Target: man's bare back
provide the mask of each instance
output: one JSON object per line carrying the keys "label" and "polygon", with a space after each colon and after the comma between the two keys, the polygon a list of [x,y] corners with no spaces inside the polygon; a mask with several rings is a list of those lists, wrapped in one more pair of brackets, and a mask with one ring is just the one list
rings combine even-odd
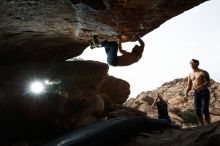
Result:
{"label": "man's bare back", "polygon": [[144,43],[142,39],[141,41],[140,37],[138,40],[140,44],[140,46],[137,45],[136,44],[132,50],[132,52],[128,52],[124,50],[122,50],[121,42],[119,42],[119,50],[122,55],[120,56],[118,56],[118,61],[117,66],[127,66],[137,62],[141,59],[145,44]]}

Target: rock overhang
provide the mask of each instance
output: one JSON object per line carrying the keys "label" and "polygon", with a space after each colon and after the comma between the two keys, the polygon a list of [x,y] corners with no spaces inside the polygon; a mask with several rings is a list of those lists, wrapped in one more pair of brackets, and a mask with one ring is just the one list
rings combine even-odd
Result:
{"label": "rock overhang", "polygon": [[89,44],[87,43],[92,35],[100,35],[107,39],[115,39],[119,35],[127,36],[125,42],[135,40],[138,36],[142,36],[150,32],[161,25],[161,24],[175,16],[206,1],[206,0],[154,0],[141,0],[137,1],[127,0],[99,0],[95,1],[83,0],[58,0],[54,1],[40,0],[12,0],[8,1],[4,0],[0,0],[1,4],[0,9],[0,58],[1,64],[13,63],[30,61],[39,62],[59,62],[80,55]]}

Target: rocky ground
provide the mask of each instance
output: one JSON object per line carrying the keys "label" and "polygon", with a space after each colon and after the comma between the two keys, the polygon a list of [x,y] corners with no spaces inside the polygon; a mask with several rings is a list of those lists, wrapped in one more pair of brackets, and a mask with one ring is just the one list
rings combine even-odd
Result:
{"label": "rocky ground", "polygon": [[[187,85],[187,78],[179,78],[181,79],[176,79],[172,81],[165,83],[160,87],[152,91],[143,92],[139,94],[136,98],[132,98],[127,101],[124,105],[137,109],[146,113],[146,115],[150,117],[157,118],[157,108],[153,106],[152,105],[152,104],[158,93],[162,95],[165,100],[168,101],[168,108],[171,119],[176,123],[181,125],[184,127],[194,126],[197,125],[196,119],[195,115],[193,111],[193,98],[191,94],[188,101],[184,101],[184,92]],[[211,95],[210,108],[212,122],[219,121],[220,119],[220,109],[219,105],[220,101],[220,83],[216,82],[212,80],[210,86]],[[188,117],[187,119],[187,115],[188,113]]]}

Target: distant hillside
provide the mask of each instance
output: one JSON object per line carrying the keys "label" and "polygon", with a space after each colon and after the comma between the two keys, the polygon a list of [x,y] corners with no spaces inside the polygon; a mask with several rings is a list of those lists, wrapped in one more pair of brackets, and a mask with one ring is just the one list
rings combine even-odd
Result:
{"label": "distant hillside", "polygon": [[[157,94],[158,93],[162,94],[164,98],[164,99],[168,101],[169,109],[169,113],[173,121],[179,124],[182,124],[188,127],[193,125],[196,124],[196,118],[192,106],[193,108],[193,102],[191,94],[190,93],[189,100],[186,102],[184,99],[184,92],[187,85],[187,79],[185,78],[179,78],[181,79],[176,79],[172,81],[164,83],[161,87],[157,88],[156,90],[143,92],[139,94],[136,98],[132,98],[128,100],[125,104],[126,106],[134,108],[144,112],[149,116],[152,117],[157,118],[157,111],[156,107],[151,106]],[[211,99],[210,110],[211,114],[212,122],[220,120],[220,83],[216,82],[213,80],[211,80],[210,88],[211,94]]]}

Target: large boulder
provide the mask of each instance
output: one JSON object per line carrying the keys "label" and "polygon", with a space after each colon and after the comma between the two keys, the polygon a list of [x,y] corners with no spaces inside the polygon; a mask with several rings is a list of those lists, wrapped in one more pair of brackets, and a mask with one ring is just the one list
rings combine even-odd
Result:
{"label": "large boulder", "polygon": [[106,93],[104,94],[108,97],[104,98],[107,105],[109,103],[112,104],[121,104],[125,102],[128,98],[130,93],[130,87],[129,83],[121,79],[116,78],[112,76],[110,76],[107,78],[108,79],[104,81],[100,91],[102,93]]}
{"label": "large boulder", "polygon": [[50,62],[64,61],[65,60],[81,54],[88,44],[90,37],[96,34],[108,39],[115,39],[119,35],[125,36],[123,41],[127,41],[136,40],[137,36],[142,36],[152,31],[166,21],[206,1],[207,0],[140,0],[136,1],[130,0],[98,0],[94,1],[86,0],[55,0],[51,1],[45,0],[0,0],[0,63],[3,64],[14,63],[27,61]]}
{"label": "large boulder", "polygon": [[[95,121],[104,111],[104,103],[103,99],[96,96],[98,93],[105,79],[107,78],[108,66],[102,63],[91,61],[75,61],[71,62],[66,62],[54,65],[50,64],[43,64],[29,63],[15,66],[15,65],[9,67],[1,68],[6,77],[1,76],[5,84],[1,84],[0,105],[0,116],[1,120],[0,125],[0,135],[6,138],[5,139],[11,141],[21,138],[41,138],[51,136],[57,132],[82,126]],[[31,92],[29,88],[30,82],[37,80],[43,81],[48,78],[51,85],[45,85],[45,91],[38,95]],[[16,76],[12,75],[16,72]]]}

